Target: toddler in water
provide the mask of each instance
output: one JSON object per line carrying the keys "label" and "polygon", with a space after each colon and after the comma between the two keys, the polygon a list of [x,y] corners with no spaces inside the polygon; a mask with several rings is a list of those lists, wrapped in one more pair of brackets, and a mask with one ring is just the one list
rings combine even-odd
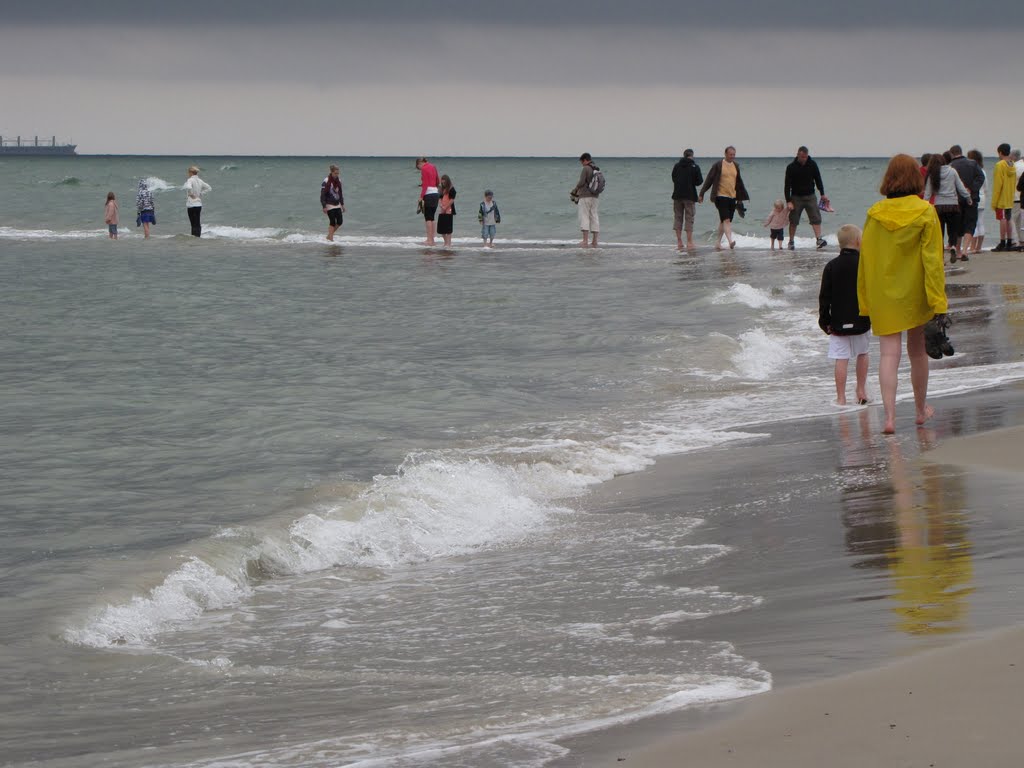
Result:
{"label": "toddler in water", "polygon": [[849,359],[856,358],[856,396],[858,404],[867,405],[866,382],[868,370],[868,332],[871,326],[870,318],[860,315],[857,290],[861,229],[848,223],[839,228],[837,235],[841,253],[827,263],[823,271],[819,296],[819,326],[829,337],[828,358],[835,360],[834,371],[837,398],[834,404],[847,405],[846,388]]}
{"label": "toddler in water", "polygon": [[762,224],[770,229],[770,234],[771,250],[776,250],[776,240],[778,241],[780,251],[782,248],[784,229],[789,221],[789,212],[783,199],[777,199],[774,203],[773,210]]}
{"label": "toddler in water", "polygon": [[108,226],[108,235],[109,239],[118,239],[119,209],[115,194],[112,190],[107,196],[105,207],[105,222]]}
{"label": "toddler in water", "polygon": [[485,247],[492,247],[496,229],[496,224],[500,222],[500,212],[493,198],[493,192],[487,189],[484,193],[484,198],[480,205],[478,215],[478,220],[481,224],[481,236]]}

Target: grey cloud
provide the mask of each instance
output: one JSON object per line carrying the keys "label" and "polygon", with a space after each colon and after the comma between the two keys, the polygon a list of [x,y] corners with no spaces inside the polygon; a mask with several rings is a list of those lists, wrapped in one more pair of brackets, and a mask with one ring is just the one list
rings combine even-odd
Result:
{"label": "grey cloud", "polygon": [[1019,3],[997,0],[975,10],[959,0],[911,0],[907,2],[872,0],[809,3],[805,0],[735,0],[725,3],[708,0],[634,0],[630,2],[603,0],[452,0],[434,5],[417,0],[388,0],[384,2],[352,2],[348,0],[299,0],[287,4],[274,0],[213,0],[204,4],[160,2],[141,5],[135,0],[107,0],[102,5],[75,0],[49,0],[44,3],[17,2],[4,10],[4,24],[102,25],[143,23],[154,30],[163,25],[182,25],[194,30],[207,25],[259,26],[296,23],[403,22],[426,26],[460,21],[480,23],[493,28],[509,24],[524,27],[632,25],[661,27],[821,29],[890,28],[950,28],[966,22],[976,27],[978,11],[984,14],[982,21],[997,26],[1019,12]]}
{"label": "grey cloud", "polygon": [[[434,83],[512,85],[540,88],[586,84],[612,86],[730,87],[739,84],[768,87],[922,86],[974,82],[978,72],[997,71],[1006,64],[1000,58],[1006,46],[1014,46],[1013,33],[955,31],[916,35],[896,30],[879,30],[869,35],[852,35],[832,29],[811,34],[773,30],[736,30],[723,52],[722,38],[689,28],[682,30],[589,27],[503,30],[498,35],[491,25],[427,26],[376,23],[306,25],[291,23],[272,27],[197,28],[184,36],[138,28],[124,31],[111,46],[108,30],[40,27],[0,31],[0,72],[26,77],[40,74],[144,81],[152,88],[171,81],[292,83],[316,87],[337,84],[382,86],[395,84],[431,87]],[[971,67],[936,68],[934,51],[965,47],[971,50]]]}

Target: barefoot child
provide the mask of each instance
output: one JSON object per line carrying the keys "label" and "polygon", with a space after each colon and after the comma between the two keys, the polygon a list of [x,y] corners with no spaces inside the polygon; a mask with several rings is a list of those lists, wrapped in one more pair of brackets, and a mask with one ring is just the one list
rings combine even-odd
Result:
{"label": "barefoot child", "polygon": [[492,247],[494,238],[496,231],[496,224],[500,222],[500,212],[493,198],[493,192],[487,189],[484,193],[484,198],[480,205],[478,215],[478,220],[481,224],[481,236],[485,247]]}
{"label": "barefoot child", "polygon": [[762,224],[770,229],[770,234],[771,250],[775,250],[776,239],[778,241],[780,250],[782,249],[782,245],[784,230],[789,221],[789,212],[783,199],[777,199],[774,203],[773,210]]}
{"label": "barefoot child", "polygon": [[112,191],[107,194],[105,209],[105,222],[108,227],[108,235],[109,239],[118,239],[117,229],[119,222],[119,211],[115,193]]}
{"label": "barefoot child", "polygon": [[837,235],[841,253],[827,263],[823,271],[819,296],[819,326],[829,337],[829,358],[835,360],[834,373],[838,405],[846,405],[846,387],[849,360],[856,357],[856,398],[858,404],[867,405],[866,382],[868,367],[868,332],[871,326],[869,317],[860,315],[857,294],[857,286],[861,229],[848,223],[839,228]]}

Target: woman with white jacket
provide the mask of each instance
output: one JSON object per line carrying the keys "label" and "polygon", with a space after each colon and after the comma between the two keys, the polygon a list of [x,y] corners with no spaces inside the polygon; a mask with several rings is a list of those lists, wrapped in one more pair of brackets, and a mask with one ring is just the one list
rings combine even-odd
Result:
{"label": "woman with white jacket", "polygon": [[191,227],[191,234],[195,237],[201,237],[201,227],[202,195],[210,191],[212,187],[197,176],[200,169],[196,166],[191,166],[188,170],[189,175],[184,185],[186,193],[186,202],[187,212]]}

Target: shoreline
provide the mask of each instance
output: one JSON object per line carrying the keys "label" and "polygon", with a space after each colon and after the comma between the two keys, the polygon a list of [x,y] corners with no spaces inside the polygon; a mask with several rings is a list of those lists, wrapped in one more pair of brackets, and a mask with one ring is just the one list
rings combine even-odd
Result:
{"label": "shoreline", "polygon": [[871,764],[917,766],[1012,765],[1019,761],[1019,712],[1024,674],[1024,628],[1018,627],[991,632],[982,637],[923,652],[911,658],[840,677],[781,689],[751,698],[734,716],[689,733],[674,734],[638,750],[607,755],[584,764],[588,766],[624,765],[633,768],[659,768],[683,764],[712,768],[716,766],[756,766],[760,768],[811,768],[825,765],[853,768]]}
{"label": "shoreline", "polygon": [[[933,637],[915,647],[896,648],[879,639],[874,653],[853,664],[839,652],[833,666],[815,668],[813,659],[778,675],[769,659],[776,687],[763,694],[634,722],[562,741],[571,753],[550,764],[552,768],[621,766],[664,768],[677,765],[809,768],[820,766],[906,765],[911,766],[1011,765],[1019,761],[1017,728],[1024,681],[1024,619],[991,610],[991,598],[976,596],[985,617],[996,623]],[[1024,490],[1024,457],[1017,449],[1024,437],[1024,426],[1018,414],[1008,425],[992,425],[976,419],[967,427],[953,415],[945,424],[941,415],[974,400],[979,412],[986,407],[984,393],[937,399],[938,419],[917,431],[922,450],[905,463],[923,476],[957,473],[963,478],[960,486],[937,486],[940,498],[1003,486],[1003,508]],[[984,253],[947,272],[947,284],[1019,286],[1024,258],[1016,254]],[[920,482],[898,483],[894,472],[893,497],[904,494],[910,503],[920,494]],[[885,442],[895,446],[911,438],[912,430],[901,427],[901,433]],[[645,484],[640,476],[626,482],[636,490]],[[974,516],[976,506],[966,502],[963,510]],[[925,496],[924,510],[936,499]],[[906,509],[922,509],[919,501]],[[1017,557],[1016,571],[1024,570]]]}

